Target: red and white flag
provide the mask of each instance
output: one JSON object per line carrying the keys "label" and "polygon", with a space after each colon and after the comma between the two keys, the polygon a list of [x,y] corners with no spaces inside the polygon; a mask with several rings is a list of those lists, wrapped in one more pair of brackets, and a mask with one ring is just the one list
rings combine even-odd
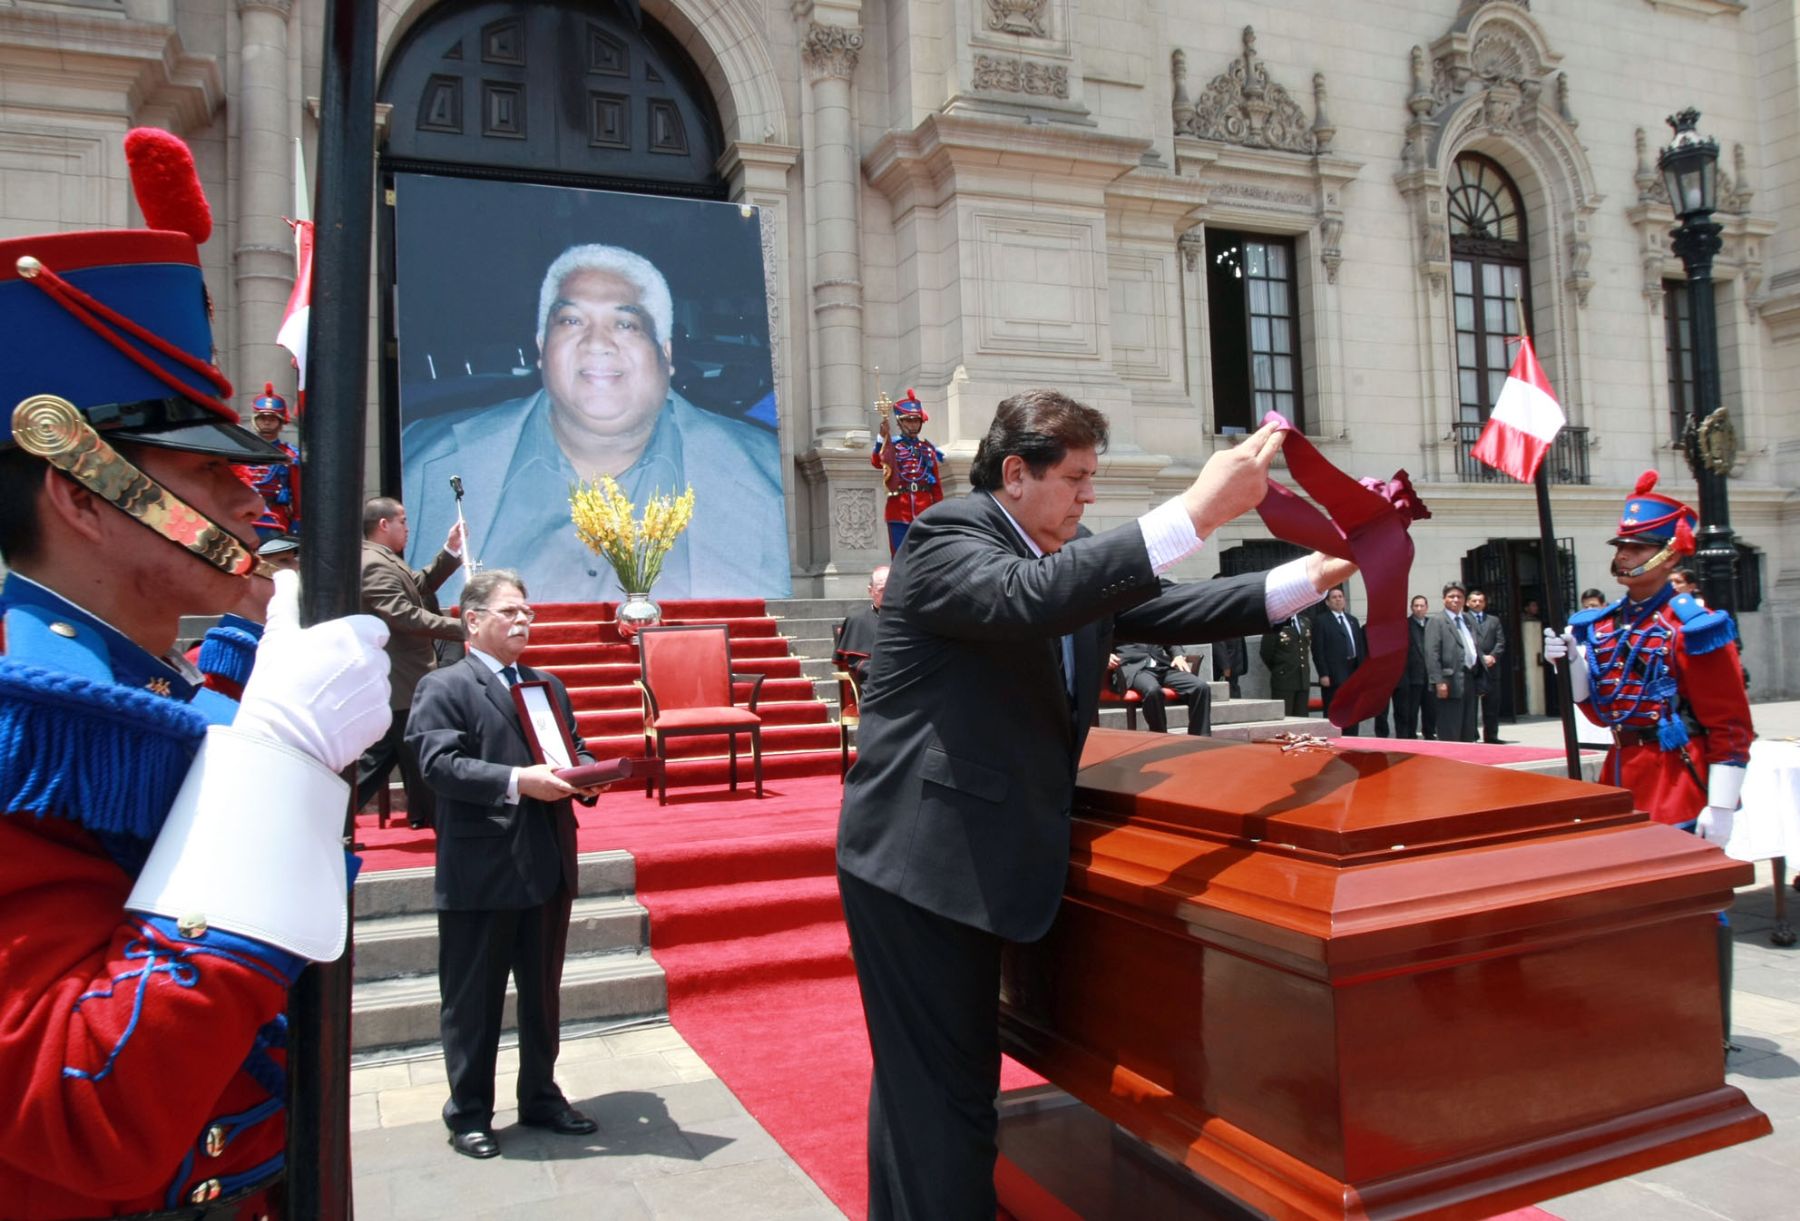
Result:
{"label": "red and white flag", "polygon": [[1537,359],[1529,338],[1521,338],[1519,351],[1484,430],[1471,451],[1472,456],[1522,482],[1532,483],[1554,439],[1567,420]]}
{"label": "red and white flag", "polygon": [[293,287],[276,340],[277,344],[290,352],[298,370],[298,386],[302,405],[304,400],[307,344],[309,327],[314,243],[314,223],[308,220],[290,221],[294,230],[296,246],[296,274]]}

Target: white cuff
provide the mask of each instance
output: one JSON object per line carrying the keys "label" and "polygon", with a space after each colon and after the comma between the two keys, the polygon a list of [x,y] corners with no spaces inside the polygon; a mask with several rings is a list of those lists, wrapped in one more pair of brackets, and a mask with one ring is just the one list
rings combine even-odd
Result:
{"label": "white cuff", "polygon": [[1269,571],[1265,579],[1265,604],[1270,624],[1278,624],[1303,610],[1320,602],[1324,596],[1316,590],[1308,573],[1308,557],[1301,557],[1285,563]]}
{"label": "white cuff", "polygon": [[510,770],[505,799],[505,805],[516,805],[520,802],[519,779],[522,768],[514,765]]}
{"label": "white cuff", "polygon": [[1738,807],[1747,769],[1741,765],[1718,763],[1710,766],[1708,774],[1708,805],[1719,809],[1732,810]]}
{"label": "white cuff", "polygon": [[1205,542],[1195,532],[1193,522],[1177,496],[1167,501],[1137,519],[1155,574],[1161,575],[1201,548]]}
{"label": "white cuff", "polygon": [[1570,667],[1571,695],[1577,704],[1589,701],[1591,693],[1590,677],[1584,650],[1578,642],[1570,639],[1570,649],[1567,660]]}
{"label": "white cuff", "polygon": [[347,887],[342,833],[350,788],[340,777],[298,749],[222,726],[212,726],[203,742],[125,907],[132,910],[232,932],[317,962],[333,961],[343,953],[347,929]]}

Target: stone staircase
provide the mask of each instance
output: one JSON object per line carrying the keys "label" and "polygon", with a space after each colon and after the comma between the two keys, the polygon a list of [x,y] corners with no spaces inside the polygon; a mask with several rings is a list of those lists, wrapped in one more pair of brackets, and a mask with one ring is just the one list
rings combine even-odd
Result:
{"label": "stone staircase", "polygon": [[[813,682],[817,697],[830,707],[832,720],[837,720],[838,688],[831,659],[834,627],[853,610],[866,604],[865,597],[845,599],[801,599],[769,600],[765,612],[778,621],[778,629],[787,640],[791,654],[800,658],[802,674]],[[1318,732],[1321,721],[1286,717],[1280,700],[1251,698],[1229,699],[1228,683],[1213,682],[1212,725],[1214,737],[1253,741],[1287,732]],[[1102,708],[1099,725],[1110,728],[1126,729],[1126,713],[1122,707]],[[1168,708],[1168,719],[1171,732],[1185,732],[1188,716],[1185,706],[1177,705]]]}
{"label": "stone staircase", "polygon": [[[437,921],[432,905],[432,868],[363,873],[355,885],[356,919],[352,1003],[352,1052],[357,1055],[438,1043]],[[631,1023],[666,1018],[667,1000],[664,973],[650,956],[648,913],[635,899],[635,865],[629,853],[612,851],[583,854],[579,862],[580,898],[574,903],[561,996],[563,1028]],[[503,1029],[514,1030],[514,996],[510,981]]]}

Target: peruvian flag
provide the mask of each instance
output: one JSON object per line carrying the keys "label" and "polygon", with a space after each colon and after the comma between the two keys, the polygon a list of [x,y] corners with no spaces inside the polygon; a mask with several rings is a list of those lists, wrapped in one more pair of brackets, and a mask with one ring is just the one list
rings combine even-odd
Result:
{"label": "peruvian flag", "polygon": [[304,404],[306,359],[310,313],[314,243],[314,223],[309,220],[290,221],[295,233],[297,268],[293,287],[276,340],[277,344],[290,352],[297,367],[300,406]]}
{"label": "peruvian flag", "polygon": [[1533,482],[1545,456],[1566,419],[1547,378],[1537,361],[1529,337],[1521,337],[1519,351],[1481,436],[1470,451],[1475,458],[1524,482]]}

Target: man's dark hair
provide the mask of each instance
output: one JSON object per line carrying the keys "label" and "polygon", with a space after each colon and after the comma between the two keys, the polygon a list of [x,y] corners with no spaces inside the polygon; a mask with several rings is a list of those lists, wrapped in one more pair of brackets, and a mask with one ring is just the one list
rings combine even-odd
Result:
{"label": "man's dark hair", "polygon": [[525,583],[516,571],[505,569],[485,569],[467,579],[459,599],[459,616],[464,615],[470,610],[486,606],[496,590],[503,586],[517,587],[522,597],[529,597]]}
{"label": "man's dark hair", "polygon": [[1004,458],[1015,455],[1023,459],[1034,478],[1041,478],[1046,470],[1062,461],[1071,448],[1091,448],[1098,452],[1106,450],[1110,429],[1104,414],[1054,390],[1033,388],[1001,401],[985,436],[980,443],[969,471],[970,484],[977,490],[992,491],[1001,487]]}
{"label": "man's dark hair", "polygon": [[368,499],[365,503],[362,518],[362,524],[365,538],[371,537],[381,522],[398,516],[402,509],[401,501],[391,497],[379,496]]}
{"label": "man's dark hair", "polygon": [[1676,570],[1673,575],[1681,578],[1690,585],[1698,588],[1701,583],[1697,572],[1691,568],[1684,567]]}
{"label": "man's dark hair", "polygon": [[1485,591],[1477,587],[1468,590],[1466,596],[1468,597],[1472,597],[1479,594],[1485,598]]}
{"label": "man's dark hair", "polygon": [[1597,588],[1592,587],[1583,590],[1580,596],[1580,601],[1585,601],[1590,598],[1596,599],[1603,603],[1607,600],[1601,590]]}
{"label": "man's dark hair", "polygon": [[43,541],[38,497],[43,486],[44,460],[21,449],[0,450],[0,557],[13,566],[32,557]]}
{"label": "man's dark hair", "polygon": [[1468,592],[1466,587],[1459,581],[1453,580],[1445,583],[1441,591],[1441,596],[1446,596],[1454,590],[1462,593],[1466,596]]}

